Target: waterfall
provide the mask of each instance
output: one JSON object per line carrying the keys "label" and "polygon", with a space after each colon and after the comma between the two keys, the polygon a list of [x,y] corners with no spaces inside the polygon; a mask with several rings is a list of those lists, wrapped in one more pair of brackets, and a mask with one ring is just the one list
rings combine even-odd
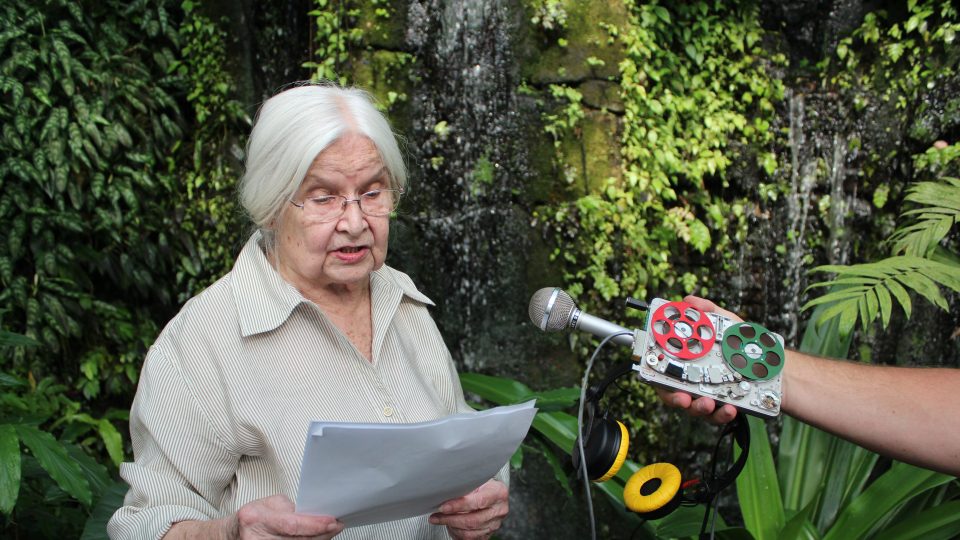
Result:
{"label": "waterfall", "polygon": [[479,369],[493,361],[520,362],[523,356],[521,344],[530,329],[522,327],[526,303],[525,270],[529,230],[525,214],[517,209],[515,193],[523,189],[527,166],[517,121],[515,61],[510,50],[510,10],[502,0],[424,0],[410,4],[406,41],[417,53],[416,86],[412,101],[413,131],[409,150],[412,167],[411,213],[400,215],[404,268],[410,269],[436,302],[435,316],[458,364],[467,369]]}

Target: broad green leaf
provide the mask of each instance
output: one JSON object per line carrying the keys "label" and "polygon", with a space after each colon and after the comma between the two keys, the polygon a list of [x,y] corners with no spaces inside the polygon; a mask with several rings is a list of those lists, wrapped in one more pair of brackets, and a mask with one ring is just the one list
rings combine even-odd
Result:
{"label": "broad green leaf", "polygon": [[528,398],[532,393],[529,387],[517,381],[511,379],[474,373],[461,373],[460,378],[462,386],[465,391],[474,393],[485,399],[501,405],[517,403]]}
{"label": "broad green leaf", "polygon": [[[764,421],[752,416],[748,418],[750,433],[750,447],[746,465],[736,481],[741,510],[746,528],[758,540],[776,539],[778,532],[784,527],[785,521],[784,509],[779,485]],[[741,452],[737,447],[736,456]]]}
{"label": "broad green leaf", "polygon": [[0,346],[23,347],[34,347],[39,345],[39,343],[30,337],[0,329]]}
{"label": "broad green leaf", "polygon": [[827,530],[833,522],[840,511],[848,504],[850,499],[858,494],[869,477],[877,458],[875,454],[853,444],[835,437],[831,437],[827,453],[825,457],[824,480],[815,511],[811,519],[819,530]]}
{"label": "broad green leaf", "polygon": [[533,447],[529,447],[544,457],[547,462],[550,466],[558,485],[562,487],[568,497],[572,497],[573,493],[565,471],[563,465],[554,452],[547,449]]}
{"label": "broad green leaf", "polygon": [[931,279],[953,290],[960,292],[960,265],[945,264],[937,261],[928,260],[926,264],[918,268],[918,271],[922,273]]}
{"label": "broad green leaf", "polygon": [[826,456],[832,436],[790,417],[784,417],[781,431],[777,467],[785,510],[795,510],[806,507],[815,499],[822,486],[823,471],[826,463]]}
{"label": "broad green leaf", "polygon": [[19,439],[13,426],[8,424],[0,425],[0,513],[9,515],[15,506],[18,498],[21,479],[21,457]]}
{"label": "broad green leaf", "polygon": [[[658,520],[651,521],[657,538],[696,538],[700,531],[706,510],[705,506],[699,505],[687,507],[683,505],[670,514]],[[715,531],[725,530],[728,526],[723,522],[722,517],[717,513],[717,522],[714,527]]]}
{"label": "broad green leaf", "polygon": [[69,456],[78,464],[88,483],[94,499],[99,498],[102,494],[113,482],[113,478],[105,465],[99,462],[85,452],[79,447],[73,444],[66,444],[65,448]]}
{"label": "broad green leaf", "polygon": [[53,436],[34,427],[25,425],[17,425],[16,430],[21,440],[30,450],[41,466],[55,481],[59,487],[71,496],[88,506],[92,501],[92,494],[88,483],[80,467],[74,460],[70,458],[63,446]]}
{"label": "broad green leaf", "polygon": [[879,533],[873,540],[947,540],[956,538],[960,533],[960,500],[953,500],[925,510],[906,519]]}
{"label": "broad green leaf", "polygon": [[807,506],[802,510],[789,517],[783,529],[778,532],[778,538],[782,539],[799,540],[819,540],[820,536],[819,532],[810,521],[809,517],[812,511],[813,504]]}
{"label": "broad green leaf", "polygon": [[569,414],[561,412],[536,413],[532,423],[534,429],[541,433],[565,452],[570,452],[574,446],[574,442],[577,436],[577,418]]}
{"label": "broad green leaf", "polygon": [[929,489],[954,480],[954,478],[946,475],[900,463],[895,463],[892,467],[871,484],[861,495],[857,497],[841,512],[831,528],[824,537],[825,540],[860,538],[869,533],[873,525],[889,512],[912,497]]}
{"label": "broad green leaf", "polygon": [[[833,436],[790,417],[784,417],[778,456],[778,469],[785,509],[797,510],[807,507],[818,495],[822,486],[822,480],[828,452]],[[814,310],[804,332],[800,346],[800,350],[807,353],[836,358],[843,358],[847,356],[852,338],[849,334],[841,335],[839,331],[839,321],[835,318],[822,322],[824,312],[828,309],[828,305],[820,305]]]}
{"label": "broad green leaf", "polygon": [[102,540],[108,538],[106,527],[116,510],[122,506],[129,486],[124,482],[114,482],[104,490],[101,496],[93,507],[84,527],[80,540]]}
{"label": "broad green leaf", "polygon": [[97,422],[98,431],[111,459],[118,468],[124,459],[123,450],[123,442],[120,433],[110,421],[106,419],[102,419]]}

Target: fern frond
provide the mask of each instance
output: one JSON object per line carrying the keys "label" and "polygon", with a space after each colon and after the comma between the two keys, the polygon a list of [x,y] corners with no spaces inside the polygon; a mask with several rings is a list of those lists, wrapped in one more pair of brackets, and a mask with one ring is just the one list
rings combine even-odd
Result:
{"label": "fern frond", "polygon": [[904,212],[900,216],[916,219],[911,224],[897,229],[889,240],[893,243],[893,255],[902,254],[916,256],[929,256],[932,251],[960,219],[960,178],[943,177],[940,182],[921,182],[914,185],[909,189],[905,200],[924,206]]}
{"label": "fern frond", "polygon": [[846,335],[852,330],[858,319],[865,330],[880,315],[884,329],[889,323],[895,298],[909,319],[911,311],[911,303],[908,290],[915,292],[942,309],[948,309],[947,303],[940,290],[941,286],[960,292],[960,268],[956,265],[918,257],[905,255],[891,257],[877,262],[847,266],[827,265],[814,268],[813,272],[828,272],[837,274],[834,279],[807,287],[808,291],[815,287],[840,285],[845,287],[811,300],[803,306],[803,310],[822,304],[832,304],[823,313],[817,324],[822,324],[831,318],[839,316],[839,327],[841,334]]}

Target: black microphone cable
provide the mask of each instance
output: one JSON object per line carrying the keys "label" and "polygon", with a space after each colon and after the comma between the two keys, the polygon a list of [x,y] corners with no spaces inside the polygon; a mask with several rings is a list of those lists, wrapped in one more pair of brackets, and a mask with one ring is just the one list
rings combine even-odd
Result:
{"label": "black microphone cable", "polygon": [[586,500],[591,529],[591,539],[596,540],[596,529],[594,513],[592,504],[591,485],[587,469],[585,453],[583,442],[583,417],[589,374],[597,356],[602,348],[614,338],[624,335],[633,335],[633,332],[617,332],[604,337],[591,356],[586,367],[582,381],[580,401],[578,409],[577,424],[578,437],[577,437],[580,468],[585,489]]}

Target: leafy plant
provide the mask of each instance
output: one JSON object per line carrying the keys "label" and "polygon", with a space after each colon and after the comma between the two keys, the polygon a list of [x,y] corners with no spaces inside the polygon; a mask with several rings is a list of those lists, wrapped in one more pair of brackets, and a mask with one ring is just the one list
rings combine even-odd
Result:
{"label": "leafy plant", "polygon": [[[312,70],[314,79],[334,81],[346,85],[350,49],[359,43],[363,35],[363,30],[355,25],[360,9],[345,0],[334,2],[330,0],[314,0],[315,8],[308,13],[315,21],[314,41],[315,47],[313,60],[304,63],[304,67]],[[378,8],[378,17],[381,12],[382,8]]]}
{"label": "leafy plant", "polygon": [[[558,483],[569,497],[575,497],[570,484],[582,485],[582,480],[578,473],[563,463],[573,451],[577,434],[577,417],[563,410],[575,408],[580,396],[580,388],[561,388],[535,392],[521,382],[507,378],[473,373],[460,373],[460,379],[465,392],[479,396],[482,400],[499,405],[508,405],[536,399],[538,410],[532,424],[533,430],[527,437],[511,460],[514,468],[522,467],[525,452],[544,458],[551,467]],[[699,532],[703,517],[703,509],[696,507],[683,507],[662,519],[645,521],[625,508],[623,494],[624,486],[632,474],[642,467],[628,458],[615,477],[603,483],[595,483],[590,486],[601,492],[620,514],[620,518],[630,526],[635,527],[632,537],[638,539],[672,538],[693,536]],[[720,520],[715,530],[724,531],[729,528]]]}
{"label": "leafy plant", "polygon": [[178,221],[183,233],[181,237],[185,248],[179,262],[177,272],[178,302],[183,302],[214,281],[231,268],[242,241],[245,219],[236,201],[236,182],[241,170],[236,156],[242,155],[241,142],[252,121],[234,97],[236,86],[226,67],[228,62],[226,48],[228,38],[225,21],[215,22],[203,14],[200,5],[188,0],[182,4],[185,18],[178,31],[181,46],[180,57],[169,67],[170,71],[178,74],[189,88],[186,99],[193,114],[190,122],[194,129],[176,143],[176,166],[182,184],[177,193],[176,206],[183,209]]}
{"label": "leafy plant", "polygon": [[[845,538],[952,538],[960,533],[960,519],[957,481],[952,477],[897,462],[880,474],[877,469],[878,455],[785,416],[780,439],[776,473],[773,468],[774,459],[769,445],[753,445],[745,470],[737,482],[738,499],[747,529],[755,539]],[[823,304],[817,308],[806,330],[800,350],[825,356],[844,357],[851,342],[849,334],[842,334],[837,318],[818,324],[829,308]],[[760,419],[750,418],[753,442],[768,440],[766,427]]]}
{"label": "leafy plant", "polygon": [[[625,108],[622,142],[623,178],[607,180],[598,190],[544,215],[555,223],[558,233],[572,238],[561,243],[565,248],[554,255],[571,262],[566,279],[571,294],[597,297],[583,299],[587,307],[604,304],[626,292],[643,297],[650,291],[682,285],[688,290],[709,285],[696,277],[708,274],[687,266],[683,253],[728,252],[727,245],[746,234],[745,200],[714,195],[707,184],[729,185],[724,175],[732,160],[726,149],[732,144],[751,145],[766,164],[771,156],[764,149],[773,139],[769,128],[776,102],[783,97],[783,84],[771,76],[768,66],[785,63],[785,57],[764,52],[758,6],[751,2],[724,3],[694,2],[677,4],[628,2],[631,24],[619,34],[627,52],[621,65],[621,95]],[[570,130],[579,117],[567,112],[546,118],[548,127],[563,119]],[[579,101],[568,96],[567,110]]]}
{"label": "leafy plant", "polygon": [[35,339],[41,345],[31,351],[19,350],[4,365],[14,373],[52,374],[90,399],[126,395],[137,376],[139,360],[157,332],[157,321],[172,309],[174,272],[180,243],[170,202],[176,178],[167,172],[169,151],[181,133],[177,77],[169,74],[178,35],[164,2],[122,2],[115,0],[83,5],[64,0],[14,0],[0,4],[0,125],[0,220],[5,224],[0,239],[0,325]]}
{"label": "leafy plant", "polygon": [[899,227],[890,238],[893,255],[881,261],[851,265],[827,265],[816,267],[812,271],[836,273],[836,278],[811,285],[811,288],[843,286],[808,302],[803,309],[830,304],[819,319],[822,323],[839,316],[839,333],[847,335],[859,320],[865,331],[880,316],[884,329],[889,323],[895,299],[909,318],[911,311],[910,291],[916,292],[938,307],[948,311],[948,305],[938,286],[946,287],[960,293],[960,258],[939,245],[960,220],[960,179],[945,177],[939,182],[918,182],[909,189],[905,200],[920,206],[902,213],[908,221]]}
{"label": "leafy plant", "polygon": [[[0,525],[14,535],[41,535],[45,537],[69,536],[84,523],[87,510],[113,482],[107,468],[95,461],[84,448],[92,447],[95,453],[104,446],[117,464],[122,458],[122,445],[120,435],[108,419],[97,420],[78,412],[79,404],[66,397],[64,385],[56,384],[50,376],[35,382],[32,377],[23,380],[3,372],[0,376]],[[31,338],[0,330],[0,351],[14,347],[34,347],[39,344]]]}

